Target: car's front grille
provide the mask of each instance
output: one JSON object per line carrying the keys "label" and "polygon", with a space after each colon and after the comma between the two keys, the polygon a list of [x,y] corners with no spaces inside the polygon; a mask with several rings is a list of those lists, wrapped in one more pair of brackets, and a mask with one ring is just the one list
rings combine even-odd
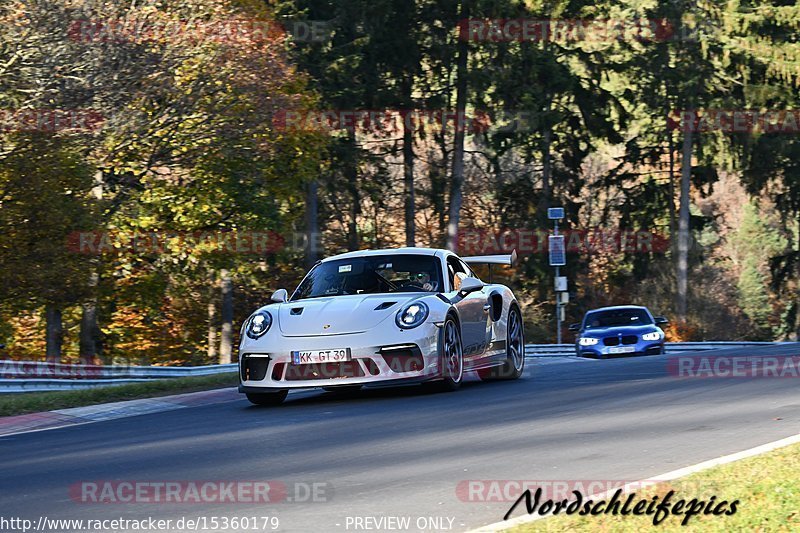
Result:
{"label": "car's front grille", "polygon": [[424,367],[424,359],[418,346],[410,343],[409,345],[389,346],[385,347],[380,350],[382,357],[391,370],[396,373],[415,372],[422,370]]}
{"label": "car's front grille", "polygon": [[316,380],[358,377],[366,375],[356,360],[338,363],[320,363],[297,365],[287,364],[285,374],[283,379],[287,381],[293,381]]}
{"label": "car's front grille", "polygon": [[380,374],[380,369],[373,359],[369,358],[364,358],[363,361],[366,367],[366,368],[370,375],[376,376]]}
{"label": "car's front grille", "polygon": [[621,344],[626,345],[630,345],[638,343],[638,337],[635,335],[626,335],[621,337],[617,336],[604,338],[603,342],[605,346],[617,346]]}

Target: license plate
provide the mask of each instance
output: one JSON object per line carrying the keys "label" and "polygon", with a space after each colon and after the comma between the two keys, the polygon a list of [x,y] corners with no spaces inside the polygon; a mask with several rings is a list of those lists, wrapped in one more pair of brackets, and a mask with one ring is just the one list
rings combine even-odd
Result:
{"label": "license plate", "polygon": [[307,364],[330,363],[349,361],[351,360],[351,355],[349,347],[344,349],[330,349],[322,350],[300,351],[292,351],[292,364],[297,365]]}
{"label": "license plate", "polygon": [[624,346],[620,347],[613,347],[609,348],[609,353],[619,354],[620,353],[630,353],[635,351],[635,347],[633,346]]}

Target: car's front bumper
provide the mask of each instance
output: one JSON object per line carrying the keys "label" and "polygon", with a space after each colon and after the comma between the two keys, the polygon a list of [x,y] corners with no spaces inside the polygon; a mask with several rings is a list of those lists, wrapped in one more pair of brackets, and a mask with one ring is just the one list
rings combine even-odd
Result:
{"label": "car's front bumper", "polygon": [[[387,385],[395,382],[422,381],[434,379],[440,375],[438,349],[440,328],[431,323],[427,323],[417,328],[384,332],[379,337],[372,333],[361,333],[299,337],[286,337],[278,335],[257,341],[245,341],[240,348],[239,376],[240,382],[239,391],[249,393],[270,390],[379,384]],[[349,347],[352,358],[350,362],[296,365],[292,363],[292,351],[340,349]]]}
{"label": "car's front bumper", "polygon": [[[663,353],[664,345],[664,341],[644,341],[640,340],[635,344],[628,345],[608,346],[603,345],[602,341],[596,345],[586,346],[582,346],[576,343],[576,351],[578,356],[586,357],[603,358],[621,357],[643,355],[655,355]],[[620,352],[618,348],[623,348],[627,351]]]}

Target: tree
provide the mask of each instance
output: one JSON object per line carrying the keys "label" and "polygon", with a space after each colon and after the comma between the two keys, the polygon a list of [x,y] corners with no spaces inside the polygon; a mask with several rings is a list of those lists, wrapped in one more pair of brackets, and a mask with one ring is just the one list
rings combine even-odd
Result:
{"label": "tree", "polygon": [[[0,82],[4,107],[65,110],[90,110],[104,120],[102,126],[74,137],[69,149],[86,164],[92,196],[88,196],[99,212],[98,229],[113,228],[128,236],[146,232],[226,231],[240,227],[272,228],[277,232],[293,226],[290,216],[283,220],[276,214],[296,195],[294,189],[318,163],[314,138],[276,130],[273,119],[276,113],[303,106],[308,97],[303,80],[285,59],[285,33],[265,31],[259,24],[270,16],[259,3],[219,5],[211,1],[193,2],[191,6],[178,0],[157,6],[118,5],[88,0],[81,2],[38,2],[5,4],[0,16],[5,27],[0,43],[3,65],[16,65]],[[83,260],[81,354],[87,361],[96,355],[97,310],[95,285],[109,279],[117,281],[134,272],[151,269],[174,281],[195,262],[204,261],[206,249],[195,252],[182,249],[153,255],[145,253],[122,254],[121,261]],[[144,33],[118,30],[122,20],[143,25]],[[4,135],[1,153],[13,153],[15,145]],[[226,334],[231,342],[230,308],[223,313],[227,320]],[[236,269],[249,262],[235,257],[232,262]],[[80,224],[64,225],[64,231],[81,230]],[[163,28],[182,28],[180,33],[163,32]],[[2,162],[9,169],[13,163],[7,156]],[[190,14],[191,24],[178,25]],[[57,323],[58,313],[47,313]]]}
{"label": "tree", "polygon": [[11,147],[0,166],[0,270],[3,274],[3,283],[0,289],[0,301],[17,309],[27,311],[44,307],[46,316],[46,359],[52,362],[60,362],[62,354],[62,310],[80,300],[88,293],[82,273],[88,262],[87,256],[76,253],[74,246],[76,233],[93,227],[95,213],[88,195],[92,180],[92,172],[70,140],[46,133],[30,132],[5,136]]}
{"label": "tree", "polygon": [[795,37],[800,29],[800,19],[797,6],[769,1],[765,2],[742,2],[732,21],[732,41],[747,54],[748,62],[741,68],[745,74],[745,107],[754,110],[770,110],[777,113],[779,118],[771,120],[789,129],[783,132],[756,131],[751,135],[734,137],[743,170],[743,180],[751,195],[767,195],[775,204],[781,214],[780,230],[791,238],[784,250],[773,250],[774,255],[770,259],[770,288],[787,303],[779,329],[781,337],[796,340],[800,337],[800,221],[800,143],[797,138],[797,118],[794,112],[800,104],[797,87],[800,82],[800,52]]}

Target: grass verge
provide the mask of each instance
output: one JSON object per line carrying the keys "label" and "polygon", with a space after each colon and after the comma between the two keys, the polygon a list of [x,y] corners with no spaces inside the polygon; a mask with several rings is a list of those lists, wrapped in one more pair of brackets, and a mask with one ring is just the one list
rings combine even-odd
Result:
{"label": "grass verge", "polygon": [[237,386],[237,372],[225,373],[206,376],[166,379],[81,390],[44,392],[14,393],[0,395],[0,416],[8,416],[91,405],[110,402],[147,398]]}
{"label": "grass verge", "polygon": [[[679,499],[689,501],[694,498],[708,502],[715,495],[715,502],[740,500],[735,514],[729,516],[697,515],[690,518],[686,526],[681,525],[684,516],[670,515],[657,526],[653,526],[653,516],[616,516],[603,514],[596,516],[559,515],[511,529],[512,533],[592,531],[641,533],[644,529],[662,532],[721,532],[739,531],[780,532],[800,531],[800,443],[732,463],[716,467],[676,480],[637,491],[634,502],[659,496],[659,503],[670,490],[676,491],[671,500],[673,504]],[[524,510],[524,502],[518,509]]]}

